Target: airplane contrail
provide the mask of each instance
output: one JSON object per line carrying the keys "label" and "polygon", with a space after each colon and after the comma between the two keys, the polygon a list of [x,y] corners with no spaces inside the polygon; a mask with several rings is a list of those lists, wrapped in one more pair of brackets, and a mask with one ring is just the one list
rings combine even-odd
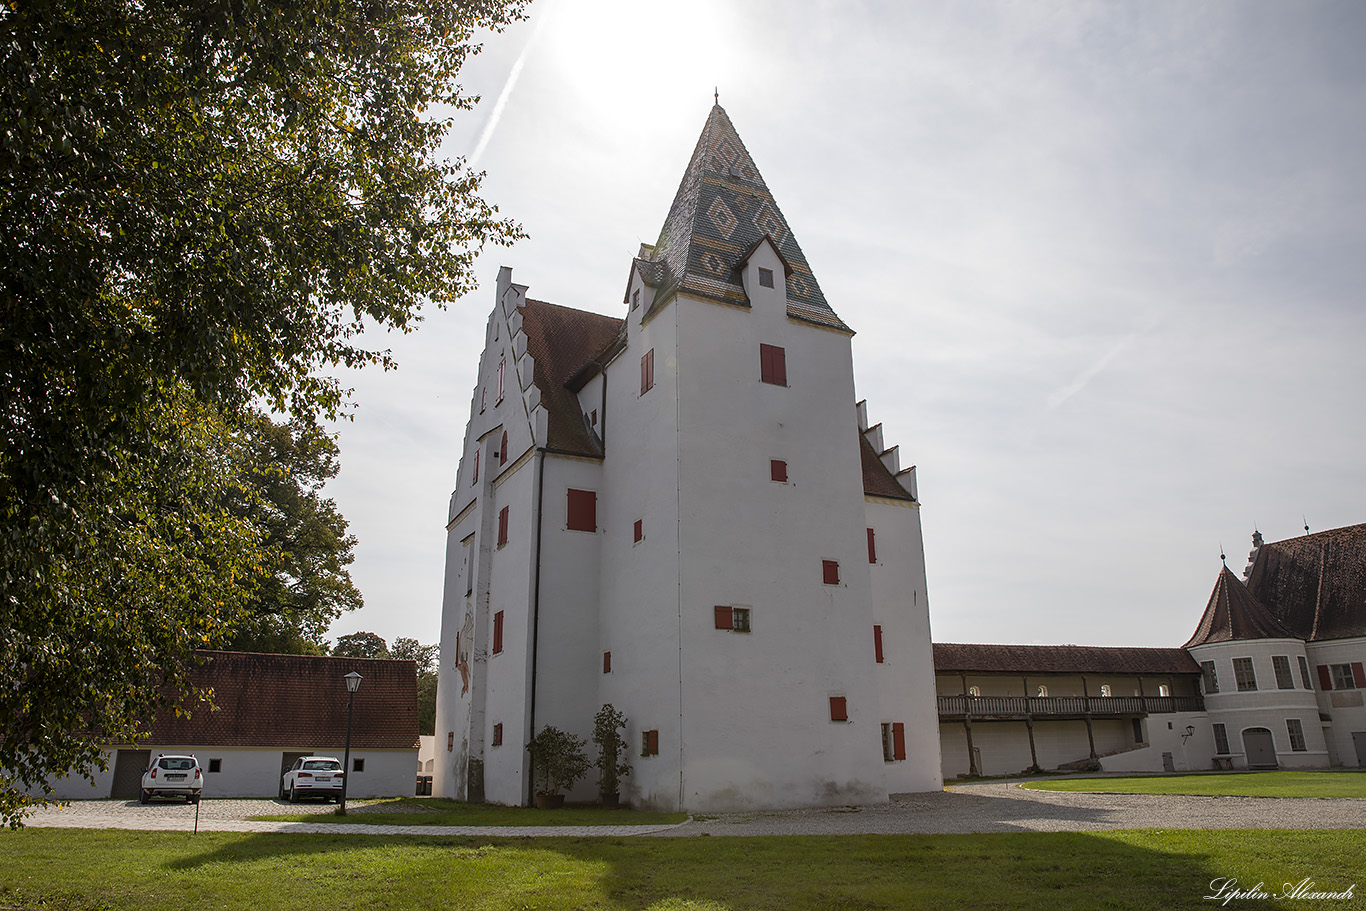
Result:
{"label": "airplane contrail", "polygon": [[549,13],[550,3],[544,3],[540,6],[545,11],[536,21],[531,34],[511,69],[507,79],[496,101],[490,116],[481,133],[474,149],[467,160],[467,165],[472,171],[476,168],[501,119],[509,98],[519,78],[526,60]]}

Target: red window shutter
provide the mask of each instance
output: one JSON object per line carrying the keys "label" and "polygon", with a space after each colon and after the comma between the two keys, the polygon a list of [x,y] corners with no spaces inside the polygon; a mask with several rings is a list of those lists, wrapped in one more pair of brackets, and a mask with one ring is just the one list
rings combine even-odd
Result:
{"label": "red window shutter", "polygon": [[653,367],[653,349],[649,349],[641,358],[641,393],[642,395],[651,389],[654,384]]}
{"label": "red window shutter", "polygon": [[493,728],[493,746],[500,746],[502,743],[502,723],[496,723]]}
{"label": "red window shutter", "polygon": [[1327,665],[1318,665],[1317,668],[1321,691],[1329,691],[1333,690],[1332,681],[1330,670]]}
{"label": "red window shutter", "polygon": [[780,460],[771,460],[770,464],[771,468],[771,480],[775,482],[787,483],[787,462]]}
{"label": "red window shutter", "polygon": [[509,511],[510,507],[504,507],[499,511],[498,526],[498,547],[506,545],[508,541]]}
{"label": "red window shutter", "polygon": [[611,662],[612,658],[611,651],[603,651],[603,673],[606,674],[611,673]]}
{"label": "red window shutter", "polygon": [[872,528],[867,528],[867,541],[869,564],[877,564],[875,538],[875,530]]}
{"label": "red window shutter", "polygon": [[716,605],[714,609],[715,628],[729,630],[733,629],[733,614],[731,606],[726,606]]}
{"label": "red window shutter", "polygon": [[837,561],[827,560],[822,560],[824,584],[831,585],[839,585],[839,566]]}
{"label": "red window shutter", "polygon": [[596,492],[573,489],[568,489],[567,525],[570,530],[596,532]]}
{"label": "red window shutter", "polygon": [[875,658],[876,663],[883,663],[884,659],[883,650],[882,627],[879,625],[873,625],[874,634]]}
{"label": "red window shutter", "polygon": [[846,697],[840,696],[833,696],[829,698],[831,721],[847,721],[847,716]]}
{"label": "red window shutter", "polygon": [[787,386],[785,367],[785,351],[782,347],[760,344],[761,362],[761,381],[769,384]]}
{"label": "red window shutter", "polygon": [[473,462],[473,469],[472,486],[478,482],[479,473],[480,449],[475,450]]}
{"label": "red window shutter", "polygon": [[504,611],[497,611],[494,616],[492,653],[496,654],[501,653],[503,649],[503,631]]}
{"label": "red window shutter", "polygon": [[894,758],[898,760],[906,760],[904,723],[893,723],[893,736]]}
{"label": "red window shutter", "polygon": [[658,730],[650,730],[649,746],[649,750],[652,755],[657,755],[659,751],[659,734]]}
{"label": "red window shutter", "polygon": [[1363,662],[1352,662],[1351,667],[1354,682],[1357,688],[1366,688],[1366,669],[1363,669]]}
{"label": "red window shutter", "polygon": [[448,752],[453,752],[454,734],[453,730],[452,732],[448,732],[448,744],[447,746]]}
{"label": "red window shutter", "polygon": [[500,465],[506,464],[508,453],[508,436],[506,431],[504,431],[501,438],[499,455]]}
{"label": "red window shutter", "polygon": [[634,536],[634,542],[640,542],[643,538],[643,520],[637,519],[634,523],[634,528],[633,532]]}

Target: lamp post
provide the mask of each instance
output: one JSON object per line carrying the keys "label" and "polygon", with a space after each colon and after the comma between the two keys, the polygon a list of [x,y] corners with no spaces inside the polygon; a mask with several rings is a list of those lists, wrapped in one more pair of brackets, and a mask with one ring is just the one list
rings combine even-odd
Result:
{"label": "lamp post", "polygon": [[342,791],[337,815],[346,815],[347,790],[350,776],[350,762],[349,758],[353,704],[355,695],[363,678],[358,672],[353,671],[343,676],[348,693],[348,715],[343,768],[343,780]]}

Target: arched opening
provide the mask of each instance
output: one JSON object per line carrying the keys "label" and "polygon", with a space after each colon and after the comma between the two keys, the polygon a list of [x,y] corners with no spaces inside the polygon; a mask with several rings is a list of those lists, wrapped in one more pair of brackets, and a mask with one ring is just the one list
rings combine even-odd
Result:
{"label": "arched opening", "polygon": [[1248,769],[1277,769],[1278,765],[1274,743],[1271,731],[1265,728],[1251,728],[1243,731],[1242,735]]}

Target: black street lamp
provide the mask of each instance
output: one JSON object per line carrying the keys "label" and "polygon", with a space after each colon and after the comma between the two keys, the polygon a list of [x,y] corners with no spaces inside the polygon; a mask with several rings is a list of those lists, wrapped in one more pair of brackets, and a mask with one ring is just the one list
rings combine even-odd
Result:
{"label": "black street lamp", "polygon": [[343,778],[342,791],[337,815],[346,815],[347,790],[350,776],[350,761],[349,757],[352,719],[352,712],[354,701],[354,696],[358,689],[363,678],[358,672],[352,671],[344,676],[346,687],[349,695],[348,700],[348,716],[343,767]]}

